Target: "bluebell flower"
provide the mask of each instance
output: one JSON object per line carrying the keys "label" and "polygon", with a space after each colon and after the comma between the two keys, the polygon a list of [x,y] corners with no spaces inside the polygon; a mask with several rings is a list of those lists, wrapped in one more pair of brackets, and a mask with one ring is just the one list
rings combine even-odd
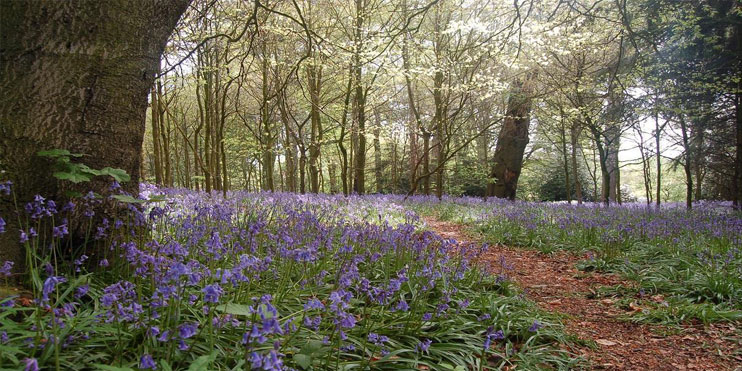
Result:
{"label": "bluebell flower", "polygon": [[529,331],[532,332],[536,332],[541,328],[544,326],[537,320],[534,320],[533,324],[529,327]]}
{"label": "bluebell flower", "polygon": [[198,325],[197,323],[185,323],[187,324],[182,324],[178,329],[179,335],[181,338],[186,339],[191,337],[195,335],[197,331]]}
{"label": "bluebell flower", "polygon": [[424,340],[418,343],[415,348],[416,350],[417,351],[421,353],[428,352],[428,350],[431,344],[432,344],[432,340],[428,339],[424,339]]}
{"label": "bluebell flower", "polygon": [[24,367],[24,371],[39,371],[38,361],[34,358],[27,358],[23,360]]}
{"label": "bluebell flower", "polygon": [[155,362],[151,355],[147,354],[145,354],[141,356],[139,366],[140,369],[157,369]]}
{"label": "bluebell flower", "polygon": [[223,293],[223,289],[217,284],[211,284],[213,285],[208,285],[201,290],[204,294],[204,301],[212,303],[218,303],[220,295]]}
{"label": "bluebell flower", "polygon": [[405,300],[403,299],[397,303],[397,304],[395,308],[396,310],[405,312],[408,311],[409,307],[409,306]]}
{"label": "bluebell flower", "polygon": [[0,194],[9,195],[10,195],[11,191],[12,182],[10,181],[7,181],[0,183]]}
{"label": "bluebell flower", "polygon": [[483,346],[483,347],[485,351],[489,349],[491,344],[492,340],[500,340],[504,339],[504,334],[502,330],[494,331],[494,327],[490,326],[487,330],[485,334],[485,340]]}
{"label": "bluebell flower", "polygon": [[54,238],[60,238],[68,234],[69,234],[67,226],[67,224],[63,224],[58,226],[53,227],[53,231],[52,232]]}
{"label": "bluebell flower", "polygon": [[49,296],[54,290],[57,284],[61,283],[66,282],[66,278],[59,276],[53,276],[47,278],[44,283],[42,289],[42,302],[46,302],[49,300]]}
{"label": "bluebell flower", "polygon": [[5,277],[7,277],[11,275],[12,268],[14,264],[14,262],[10,261],[5,261],[1,267],[0,265],[0,276]]}

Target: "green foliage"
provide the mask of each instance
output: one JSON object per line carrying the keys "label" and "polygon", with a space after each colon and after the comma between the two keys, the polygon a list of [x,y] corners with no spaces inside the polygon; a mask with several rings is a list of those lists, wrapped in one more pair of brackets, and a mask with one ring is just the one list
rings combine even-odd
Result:
{"label": "green foliage", "polygon": [[656,211],[636,204],[625,207],[617,206],[605,209],[590,204],[582,207],[543,203],[508,203],[496,201],[491,204],[469,200],[445,200],[444,202],[415,204],[414,209],[423,214],[434,214],[439,218],[465,224],[473,231],[482,234],[489,242],[548,251],[560,249],[586,254],[588,258],[578,263],[577,269],[618,274],[634,283],[631,288],[623,288],[613,294],[632,302],[637,302],[644,309],[629,316],[632,321],[675,324],[696,320],[705,322],[716,321],[735,321],[742,318],[742,279],[739,275],[742,262],[734,237],[729,234],[735,219],[731,216],[724,218],[712,210],[689,212],[683,209],[671,209]]}
{"label": "green foliage", "polygon": [[38,151],[37,156],[49,158],[55,161],[55,172],[51,175],[60,180],[69,181],[76,184],[89,181],[95,176],[109,176],[119,183],[124,183],[130,181],[130,177],[125,170],[116,168],[106,167],[99,169],[93,169],[82,163],[72,162],[72,158],[81,158],[84,154],[72,153],[64,149],[53,149],[51,150]]}

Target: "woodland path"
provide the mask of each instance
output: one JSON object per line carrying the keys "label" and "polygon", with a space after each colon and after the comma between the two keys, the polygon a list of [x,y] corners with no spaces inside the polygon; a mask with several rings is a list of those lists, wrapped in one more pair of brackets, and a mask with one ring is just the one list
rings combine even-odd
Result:
{"label": "woodland path", "polygon": [[[584,340],[595,341],[596,348],[572,346],[569,350],[587,359],[594,370],[742,370],[742,341],[738,324],[722,323],[684,325],[681,329],[655,325],[638,324],[620,319],[639,307],[621,308],[617,306],[614,299],[596,297],[595,293],[601,287],[621,285],[631,286],[631,282],[622,280],[615,275],[583,272],[576,269],[575,265],[582,257],[562,251],[547,255],[537,251],[492,245],[483,260],[494,272],[502,271],[502,258],[509,269],[508,276],[523,289],[527,297],[546,310],[565,314],[564,323],[568,332]],[[445,238],[452,238],[462,243],[480,242],[477,238],[467,234],[463,226],[430,218],[424,218],[429,228]]]}

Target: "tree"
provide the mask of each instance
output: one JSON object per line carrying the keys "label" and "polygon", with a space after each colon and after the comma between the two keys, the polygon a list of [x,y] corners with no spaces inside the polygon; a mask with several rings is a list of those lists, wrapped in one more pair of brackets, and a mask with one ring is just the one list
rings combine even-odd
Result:
{"label": "tree", "polygon": [[518,80],[512,85],[504,123],[497,140],[497,146],[493,158],[493,166],[491,176],[495,180],[490,185],[488,191],[490,196],[514,200],[516,195],[518,179],[522,168],[524,152],[529,140],[530,113],[532,100],[528,77],[525,82]]}
{"label": "tree", "polygon": [[[37,194],[59,199],[72,187],[51,177],[51,162],[36,155],[39,150],[63,148],[75,153],[85,154],[82,161],[94,168],[112,167],[124,169],[132,178],[123,188],[135,195],[138,190],[140,167],[140,154],[143,137],[147,96],[159,67],[160,59],[169,36],[191,0],[167,0],[144,2],[117,1],[91,1],[3,1],[0,5],[0,34],[2,38],[0,81],[4,93],[0,110],[0,156],[5,174],[13,183],[19,202],[24,202]],[[16,233],[0,234],[0,259],[11,259],[19,263],[23,261]],[[100,191],[111,185],[103,179],[95,179],[84,187]],[[1,204],[0,213],[8,216],[11,205]]]}

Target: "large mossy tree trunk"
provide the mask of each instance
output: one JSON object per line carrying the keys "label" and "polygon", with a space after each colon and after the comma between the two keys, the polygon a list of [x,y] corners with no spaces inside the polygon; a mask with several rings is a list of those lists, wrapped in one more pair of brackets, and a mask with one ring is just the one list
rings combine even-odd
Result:
{"label": "large mossy tree trunk", "polygon": [[507,110],[502,129],[499,134],[493,159],[493,166],[491,176],[495,182],[488,185],[488,195],[496,197],[514,200],[516,195],[518,179],[521,171],[525,149],[529,141],[530,112],[532,99],[529,91],[523,82],[518,81],[513,85],[508,101]]}
{"label": "large mossy tree trunk", "polygon": [[[129,1],[123,0],[94,1],[4,1],[0,3],[0,87],[4,93],[0,97],[0,169],[6,172],[1,176],[14,182],[13,189],[21,205],[36,194],[59,199],[71,188],[52,177],[52,162],[36,155],[37,151],[59,148],[86,155],[80,160],[92,168],[114,167],[124,169],[132,178],[122,187],[135,195],[138,189],[148,92],[152,86],[167,40],[190,0]],[[6,196],[0,204],[0,213],[10,224],[7,232],[0,235],[0,260],[14,260],[17,273],[23,271],[24,253],[18,243],[17,218],[13,217],[14,208]],[[110,179],[98,178],[84,185],[84,190],[103,191],[110,185]]]}

